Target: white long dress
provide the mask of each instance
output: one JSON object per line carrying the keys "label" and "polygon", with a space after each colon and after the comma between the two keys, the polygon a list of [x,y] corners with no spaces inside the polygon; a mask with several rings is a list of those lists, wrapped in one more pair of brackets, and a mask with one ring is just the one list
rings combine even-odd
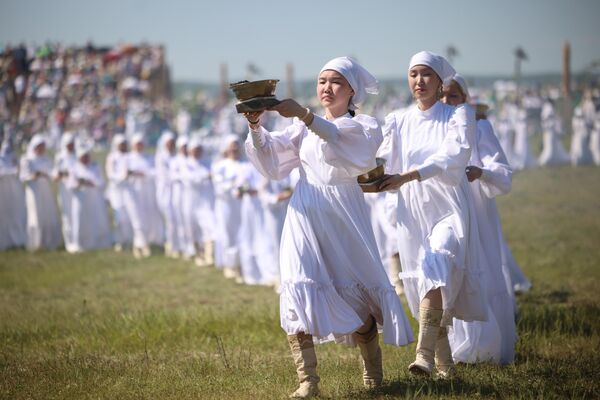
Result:
{"label": "white long dress", "polygon": [[241,211],[239,242],[241,274],[245,284],[271,284],[278,276],[277,266],[270,256],[273,252],[272,248],[274,244],[266,233],[265,216],[264,209],[258,194],[260,189],[261,176],[254,166],[247,161],[240,163],[240,174],[238,175],[237,186],[242,188]]}
{"label": "white long dress", "polygon": [[292,191],[298,182],[299,176],[298,169],[294,169],[288,176],[280,180],[276,180],[264,178],[259,196],[263,205],[265,222],[265,234],[273,244],[270,248],[271,252],[270,256],[272,264],[274,267],[274,272],[277,276],[276,281],[280,282],[280,269],[279,264],[280,256],[279,251],[285,218],[290,199],[279,200],[278,196],[283,192]]}
{"label": "white long dress", "polygon": [[186,224],[184,216],[184,210],[185,182],[187,170],[187,157],[180,152],[170,160],[169,169],[169,180],[171,188],[171,203],[172,211],[171,218],[173,218],[171,223],[175,233],[175,240],[171,243],[173,251],[178,253],[185,254],[192,244],[192,238],[188,237],[186,229]]}
{"label": "white long dress", "polygon": [[528,131],[526,114],[525,110],[519,109],[515,107],[511,117],[513,123],[515,135],[514,140],[513,160],[510,160],[510,165],[516,170],[521,170],[531,168],[537,166],[537,161],[531,151],[529,144],[529,131]]}
{"label": "white long dress", "polygon": [[420,303],[429,291],[440,288],[444,311],[442,324],[450,325],[453,317],[465,320],[486,320],[486,313],[479,274],[479,242],[476,218],[465,170],[471,154],[470,141],[474,140],[476,132],[474,112],[469,106],[454,107],[438,102],[426,111],[421,111],[415,104],[404,113],[392,113],[387,116],[384,131],[384,142],[378,155],[387,160],[385,167],[388,174],[396,174],[418,169],[422,181],[412,181],[400,187],[398,192],[397,225],[399,251],[403,273],[399,274],[403,280],[406,298],[414,316],[418,319]]}
{"label": "white long dress", "polygon": [[238,176],[240,172],[240,161],[225,158],[214,163],[212,167],[212,173],[215,195],[215,215],[217,226],[215,249],[215,265],[220,268],[238,268],[240,265],[240,261],[238,241],[241,213],[241,199],[236,196]]}
{"label": "white long dress", "polygon": [[[73,195],[71,199],[71,215],[74,251],[82,251],[109,248],[112,243],[112,238],[106,204],[103,194],[105,183],[98,163],[92,162],[86,165],[78,161],[73,167],[66,185],[72,190]],[[90,181],[93,186],[80,184],[80,180]]]}
{"label": "white long dress", "polygon": [[132,175],[128,176],[128,183],[124,198],[127,211],[131,221],[134,233],[134,246],[138,248],[143,248],[152,244],[163,244],[164,235],[163,222],[161,218],[156,199],[156,191],[154,181],[154,166],[152,160],[149,155],[131,151],[128,156],[128,170],[134,172],[141,174],[140,176]]}
{"label": "white long dress", "polygon": [[591,132],[580,107],[574,109],[574,115],[572,121],[573,135],[572,135],[570,152],[571,162],[573,166],[593,164],[593,156],[590,149]]}
{"label": "white long dress", "polygon": [[58,203],[61,215],[61,224],[65,248],[70,251],[74,250],[75,240],[72,224],[73,224],[72,217],[73,213],[71,208],[72,204],[73,192],[67,183],[69,177],[72,172],[74,167],[77,162],[77,158],[74,151],[70,153],[62,143],[62,147],[55,157],[54,169],[52,175],[59,180],[58,189]]}
{"label": "white long dress", "polygon": [[269,133],[261,127],[264,143],[256,148],[250,134],[246,142],[246,151],[251,161],[264,176],[273,179],[281,179],[289,174],[292,169],[299,167],[300,177],[289,203],[281,240],[280,253],[281,278],[280,299],[280,314],[281,326],[287,334],[307,333],[313,335],[315,342],[332,341],[353,344],[352,335],[372,314],[382,329],[385,343],[403,346],[413,340],[412,331],[398,297],[386,274],[379,255],[363,194],[356,180],[357,176],[375,167],[375,154],[382,139],[380,127],[374,118],[363,115],[351,116],[347,114],[330,122],[316,116],[310,130],[299,119],[282,131]]}
{"label": "white long dress", "polygon": [[[21,159],[20,177],[25,183],[25,194],[27,210],[27,249],[32,250],[45,249],[50,250],[54,250],[60,245],[62,236],[59,217],[56,202],[52,191],[49,177],[52,171],[52,164],[50,160],[47,156],[37,156],[28,154]],[[39,177],[34,176],[37,171],[46,174]]]}
{"label": "white long dress", "polygon": [[127,187],[128,153],[114,150],[107,155],[105,166],[108,183],[106,192],[106,196],[112,209],[113,221],[115,226],[113,236],[116,243],[121,245],[132,244],[133,240],[133,230],[130,219],[125,206],[125,202],[124,198]]}
{"label": "white long dress", "polygon": [[514,361],[514,348],[517,337],[514,313],[515,302],[511,281],[505,277],[502,254],[504,246],[501,224],[494,197],[510,192],[512,180],[512,171],[488,120],[482,119],[477,122],[477,140],[473,149],[469,165],[480,167],[483,172],[481,178],[469,183],[474,201],[473,205],[477,214],[480,242],[485,256],[481,262],[489,320],[468,322],[454,319],[452,328],[449,332],[449,339],[455,362],[471,363],[489,361],[505,364]]}
{"label": "white long dress", "polygon": [[22,183],[18,177],[18,170],[16,161],[11,154],[0,155],[0,251],[15,247],[24,247],[27,242],[27,214],[25,202],[25,193]]}
{"label": "white long dress", "polygon": [[204,243],[215,240],[216,234],[216,221],[214,213],[214,191],[212,185],[210,170],[199,160],[191,156],[188,156],[186,172],[186,176],[184,180],[185,187],[184,204],[184,220],[186,231],[186,235],[191,238],[190,245],[192,247],[187,249],[186,254],[191,256],[197,253],[197,248],[202,248]]}
{"label": "white long dress", "polygon": [[391,282],[398,279],[389,275],[392,273],[389,265],[391,257],[398,252],[396,227],[391,224],[386,209],[386,192],[380,192],[378,193],[364,193],[365,200],[369,206],[371,223],[373,228],[379,252]]}
{"label": "white long dress", "polygon": [[175,245],[177,239],[175,226],[172,199],[172,187],[170,179],[170,164],[173,157],[165,147],[164,139],[158,142],[155,158],[155,173],[156,197],[158,206],[164,222],[165,234],[165,245],[172,249]]}
{"label": "white long dress", "polygon": [[543,150],[539,157],[539,165],[562,165],[570,162],[570,157],[564,148],[560,140],[562,124],[561,119],[557,114],[556,110],[552,103],[547,102],[543,105],[541,115],[542,119],[543,137]]}

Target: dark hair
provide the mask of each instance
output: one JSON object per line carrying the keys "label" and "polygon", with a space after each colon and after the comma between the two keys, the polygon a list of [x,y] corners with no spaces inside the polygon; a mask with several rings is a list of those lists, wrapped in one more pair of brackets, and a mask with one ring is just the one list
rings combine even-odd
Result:
{"label": "dark hair", "polygon": [[348,112],[353,118],[355,115],[356,114],[354,110],[348,109]]}

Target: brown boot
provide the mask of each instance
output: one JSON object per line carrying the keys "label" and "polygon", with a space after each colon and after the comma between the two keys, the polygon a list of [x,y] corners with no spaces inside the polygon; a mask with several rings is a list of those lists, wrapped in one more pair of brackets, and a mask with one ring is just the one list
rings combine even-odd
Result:
{"label": "brown boot", "polygon": [[290,395],[290,398],[308,399],[318,395],[319,392],[318,383],[320,379],[316,372],[317,360],[312,336],[302,332],[295,335],[288,335],[288,341],[296,368],[300,386],[295,392]]}
{"label": "brown boot", "polygon": [[397,253],[390,257],[389,262],[390,274],[390,278],[392,285],[393,285],[398,296],[400,296],[404,294],[403,284],[401,279],[399,278],[399,274],[401,271],[401,266],[399,254]]}
{"label": "brown boot", "polygon": [[214,241],[208,241],[204,243],[204,252],[203,256],[205,264],[208,266],[213,266],[214,264]]}
{"label": "brown boot", "polygon": [[380,386],[383,378],[382,357],[381,349],[379,345],[377,326],[375,319],[371,316],[369,321],[353,334],[353,338],[359,347],[363,361],[363,380],[364,386],[368,389],[374,389]]}
{"label": "brown boot", "polygon": [[438,337],[436,341],[435,350],[435,363],[439,378],[450,378],[452,375],[454,364],[452,356],[452,352],[449,343],[448,336],[448,332],[446,327],[441,327],[439,331]]}
{"label": "brown boot", "polygon": [[421,306],[419,310],[419,330],[416,354],[416,359],[413,363],[409,365],[409,370],[412,374],[419,375],[430,375],[434,365],[435,346],[439,331],[443,310],[437,310],[428,308]]}

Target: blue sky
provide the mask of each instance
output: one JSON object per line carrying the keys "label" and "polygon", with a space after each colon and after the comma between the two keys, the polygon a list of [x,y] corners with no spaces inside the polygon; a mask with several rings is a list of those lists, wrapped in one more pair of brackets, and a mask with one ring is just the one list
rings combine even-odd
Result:
{"label": "blue sky", "polygon": [[163,43],[167,48],[167,57],[175,79],[208,82],[218,82],[220,63],[228,63],[230,81],[244,78],[246,64],[252,62],[262,70],[262,77],[284,78],[286,63],[293,63],[297,79],[313,78],[326,61],[339,55],[352,55],[379,78],[403,77],[411,55],[424,48],[444,55],[447,45],[454,45],[460,53],[453,65],[464,75],[511,75],[514,63],[512,51],[522,45],[531,59],[523,65],[523,73],[559,72],[561,68],[561,50],[566,39],[571,43],[572,69],[576,73],[600,58],[600,0],[505,0],[501,1],[469,0],[444,1],[440,0],[405,1],[397,0],[296,1],[274,0],[237,1],[231,0],[206,1],[162,0],[0,0],[0,45],[22,42],[41,43],[48,39],[70,44],[85,44],[89,39],[100,45],[111,45],[122,41]]}

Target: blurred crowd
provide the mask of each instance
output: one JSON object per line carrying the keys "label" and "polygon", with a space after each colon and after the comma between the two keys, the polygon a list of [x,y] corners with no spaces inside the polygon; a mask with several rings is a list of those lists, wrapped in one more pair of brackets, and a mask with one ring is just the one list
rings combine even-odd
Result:
{"label": "blurred crowd", "polygon": [[36,133],[45,132],[51,145],[56,145],[64,132],[75,132],[79,135],[91,138],[98,143],[107,143],[115,132],[143,132],[157,137],[171,118],[171,94],[169,70],[165,61],[165,51],[162,46],[146,44],[136,45],[123,44],[113,48],[88,45],[84,47],[68,47],[61,44],[49,43],[41,46],[28,46],[6,47],[0,56],[0,132],[12,135],[17,146],[27,142]]}

